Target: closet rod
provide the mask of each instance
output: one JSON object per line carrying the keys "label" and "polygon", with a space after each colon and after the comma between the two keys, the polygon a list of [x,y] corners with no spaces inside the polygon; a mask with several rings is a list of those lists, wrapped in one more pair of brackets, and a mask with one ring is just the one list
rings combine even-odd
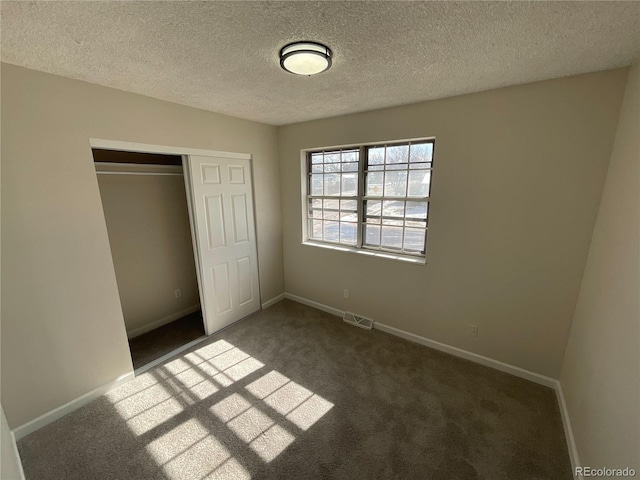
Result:
{"label": "closet rod", "polygon": [[95,171],[99,175],[140,175],[163,176],[177,176],[175,175],[183,176],[183,172],[136,172],[114,171]]}

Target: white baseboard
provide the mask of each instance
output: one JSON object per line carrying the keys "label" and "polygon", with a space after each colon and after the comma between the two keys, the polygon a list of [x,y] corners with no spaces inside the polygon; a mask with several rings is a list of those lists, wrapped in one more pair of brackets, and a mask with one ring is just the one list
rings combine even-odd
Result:
{"label": "white baseboard", "polygon": [[575,444],[575,439],[571,425],[569,413],[563,391],[560,381],[556,381],[556,385],[555,389],[561,415],[564,430],[573,473],[576,480],[583,480],[583,476],[575,474],[577,466],[581,466],[576,443]]}
{"label": "white baseboard", "polygon": [[10,439],[11,437],[13,455],[18,466],[18,470],[19,480],[25,480],[25,476],[21,460],[17,446],[17,442],[16,437],[13,431],[10,431]]}
{"label": "white baseboard", "polygon": [[262,308],[262,309],[266,309],[284,299],[285,297],[285,293],[283,293],[261,304]]}
{"label": "white baseboard", "polygon": [[[558,380],[533,372],[496,360],[424,337],[393,327],[375,321],[373,328],[435,349],[459,357],[517,376],[548,387],[554,388]],[[344,316],[344,311],[330,306],[288,293],[285,293],[285,297],[289,299],[340,317]]]}
{"label": "white baseboard", "polygon": [[78,409],[103,395],[112,389],[134,378],[134,372],[129,372],[108,383],[97,388],[69,402],[46,413],[12,430],[16,440],[18,440],[64,416]]}
{"label": "white baseboard", "polygon": [[344,311],[337,309],[321,303],[317,302],[285,292],[285,298],[289,299],[296,302],[315,308],[333,315],[341,317],[344,315]]}
{"label": "white baseboard", "polygon": [[200,310],[201,306],[198,304],[189,307],[180,311],[158,320],[143,326],[127,332],[127,337],[131,339],[141,335],[169,323]]}
{"label": "white baseboard", "polygon": [[557,382],[555,379],[533,372],[496,360],[430,339],[399,329],[378,322],[374,322],[374,328],[379,330],[429,347],[497,370],[522,378],[554,389]]}
{"label": "white baseboard", "polygon": [[[556,379],[533,372],[496,360],[408,332],[403,330],[374,321],[373,328],[426,346],[510,374],[553,389],[556,393],[559,406],[573,472],[575,472],[575,467],[580,465],[577,448],[570,422],[569,414],[560,382]],[[286,298],[331,314],[342,317],[345,311],[288,293],[284,293]],[[576,480],[583,480],[582,476],[575,476]]]}
{"label": "white baseboard", "polygon": [[[555,390],[559,406],[573,472],[580,463],[576,444],[571,426],[569,414],[561,385],[558,380],[505,363],[396,328],[374,321],[374,328],[379,330],[434,349],[528,380]],[[130,372],[67,403],[18,427],[11,432],[16,441],[27,435],[98,398],[117,386],[134,378],[134,373]],[[285,298],[317,309],[339,317],[343,317],[344,311],[333,307],[288,293],[284,293],[262,304],[263,310]],[[206,337],[192,341],[185,349],[204,340]],[[583,480],[582,476],[575,476],[576,480]],[[168,356],[174,355],[179,352],[173,351]]]}

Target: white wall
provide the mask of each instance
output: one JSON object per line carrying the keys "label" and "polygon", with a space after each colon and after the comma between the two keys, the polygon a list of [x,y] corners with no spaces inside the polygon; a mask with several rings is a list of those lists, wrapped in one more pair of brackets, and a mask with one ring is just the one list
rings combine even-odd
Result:
{"label": "white wall", "polygon": [[[156,322],[172,317],[200,304],[184,180],[184,176],[120,175],[98,175],[98,181],[125,324],[128,332],[145,328]],[[181,289],[181,297],[175,298],[175,289]]]}
{"label": "white wall", "polygon": [[[352,311],[401,329],[551,377],[558,377],[610,155],[628,69],[621,69],[506,88],[429,102],[285,126],[279,129],[286,291],[343,310]],[[436,142],[426,266],[408,265],[395,261],[301,245],[301,194],[300,149],[421,137],[436,136]],[[475,339],[467,335],[468,324],[479,325],[479,336]],[[343,289],[350,289],[350,299],[343,299]]]}
{"label": "white wall", "polygon": [[130,93],[3,64],[2,69],[2,313],[2,401],[10,427],[14,428],[129,372],[132,368],[106,228],[89,140],[93,138],[246,153],[253,154],[260,282],[263,301],[283,293],[283,279],[277,137],[275,127],[182,106]]}
{"label": "white wall", "polygon": [[582,466],[619,468],[632,467],[640,474],[640,64],[636,63],[630,72],[606,181],[562,369],[561,381]]}

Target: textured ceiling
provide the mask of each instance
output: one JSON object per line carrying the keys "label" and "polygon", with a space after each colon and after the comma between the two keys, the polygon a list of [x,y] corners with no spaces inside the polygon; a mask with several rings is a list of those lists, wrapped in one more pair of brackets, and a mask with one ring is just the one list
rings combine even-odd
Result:
{"label": "textured ceiling", "polygon": [[[187,105],[277,125],[469,93],[504,86],[630,65],[640,46],[640,2],[276,2],[114,2],[1,2],[2,61]],[[278,51],[285,43],[303,39],[324,42],[335,52],[332,69],[314,77],[299,77],[284,72],[278,65]]]}

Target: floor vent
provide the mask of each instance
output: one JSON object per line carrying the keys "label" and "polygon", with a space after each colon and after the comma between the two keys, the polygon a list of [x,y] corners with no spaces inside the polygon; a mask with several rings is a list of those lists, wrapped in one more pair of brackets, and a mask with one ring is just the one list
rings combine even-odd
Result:
{"label": "floor vent", "polygon": [[344,315],[343,320],[347,323],[351,324],[364,329],[371,330],[373,326],[373,320],[354,314],[349,312],[345,312]]}

